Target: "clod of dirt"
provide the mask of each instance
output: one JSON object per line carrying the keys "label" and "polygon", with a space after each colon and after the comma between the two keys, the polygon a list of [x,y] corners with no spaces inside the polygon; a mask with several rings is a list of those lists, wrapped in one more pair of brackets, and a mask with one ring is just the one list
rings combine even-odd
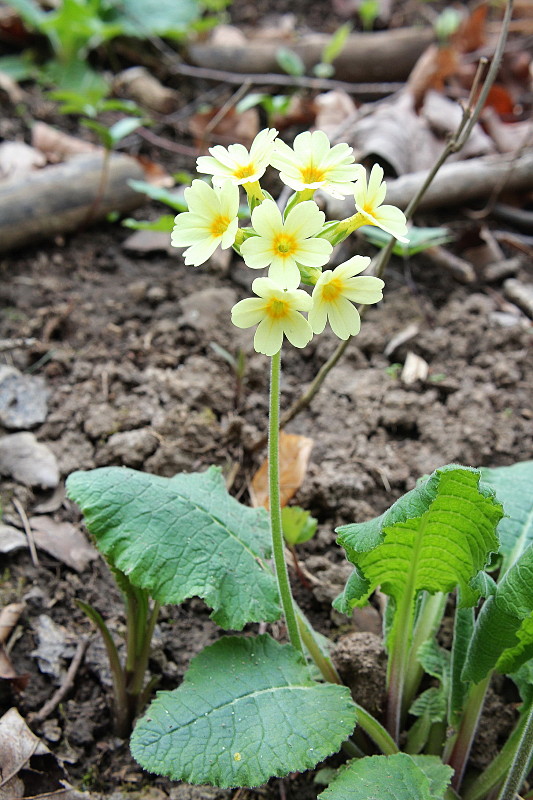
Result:
{"label": "clod of dirt", "polygon": [[10,430],[26,430],[44,422],[47,415],[47,401],[50,393],[46,386],[44,378],[37,376],[23,375],[16,369],[8,365],[0,365],[0,423]]}
{"label": "clod of dirt", "polygon": [[356,701],[378,719],[384,707],[386,696],[386,674],[387,656],[382,639],[376,635],[369,632],[354,632],[341,637],[331,652],[332,658],[343,682],[347,685]]}
{"label": "clod of dirt", "polygon": [[52,489],[58,487],[60,476],[58,464],[54,455],[47,446],[39,442],[32,433],[24,432],[23,433],[13,434],[0,438],[0,474],[14,478],[18,482],[28,486],[40,486],[46,489]]}

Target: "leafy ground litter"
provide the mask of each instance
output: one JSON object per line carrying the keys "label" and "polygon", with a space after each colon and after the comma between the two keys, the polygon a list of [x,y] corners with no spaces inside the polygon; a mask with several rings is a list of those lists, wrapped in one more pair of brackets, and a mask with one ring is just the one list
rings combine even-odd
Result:
{"label": "leafy ground litter", "polygon": [[[115,225],[101,224],[64,240],[4,256],[0,264],[0,339],[35,340],[1,355],[2,363],[43,379],[49,392],[47,418],[30,428],[39,442],[45,443],[57,459],[61,480],[58,489],[31,488],[6,476],[0,490],[5,523],[21,528],[20,507],[32,521],[43,517],[81,527],[79,512],[64,497],[63,481],[72,470],[122,464],[166,476],[218,464],[232,481],[232,492],[245,503],[250,480],[265,456],[255,445],[267,429],[268,361],[253,351],[251,333],[231,326],[229,309],[248,293],[252,277],[238,259],[215,259],[199,269],[185,267],[179,254],[161,250],[140,252],[125,244],[131,233]],[[531,349],[531,318],[508,297],[503,277],[488,280],[481,269],[467,286],[422,254],[410,260],[393,259],[388,269],[383,303],[367,313],[361,331],[310,405],[290,423],[287,430],[314,440],[308,473],[294,500],[319,519],[319,534],[298,550],[301,561],[318,582],[306,586],[291,572],[298,602],[320,630],[339,642],[339,667],[359,676],[358,697],[367,692],[369,708],[377,706],[384,677],[378,604],[348,620],[330,609],[351,570],[335,543],[335,526],[378,515],[425,474],[448,462],[494,468],[530,458],[533,433]],[[60,684],[81,636],[90,641],[71,693],[48,718],[31,726],[59,759],[70,782],[93,797],[201,800],[254,797],[311,800],[321,791],[310,775],[290,777],[256,790],[230,791],[170,784],[165,778],[147,778],[131,758],[127,744],[112,735],[109,676],[102,644],[76,603],[77,598],[94,605],[117,632],[125,625],[119,594],[101,558],[88,558],[77,569],[39,549],[37,565],[25,548],[2,554],[1,605],[22,600],[26,608],[10,656],[18,675],[29,675],[27,687],[18,694],[0,683],[0,714],[14,704],[29,722]],[[161,676],[160,689],[178,685],[192,656],[221,635],[201,600],[193,600],[178,608],[162,608],[150,668]],[[511,728],[516,697],[504,682],[493,686],[472,759],[479,765],[489,762]],[[335,336],[326,334],[301,351],[286,347],[283,358],[282,405],[287,408],[337,346]],[[462,212],[447,212],[446,219],[420,215],[419,224],[447,224],[459,237],[474,226]],[[247,359],[242,392],[219,347],[235,356],[242,348]],[[402,372],[409,352],[426,362],[427,374],[411,383]],[[51,772],[35,765],[34,794],[50,791]],[[512,279],[530,285],[530,259],[521,255]],[[248,3],[235,3],[234,18],[256,21]],[[166,154],[167,167],[175,172],[192,164]],[[316,21],[323,5],[302,3],[302,12]],[[155,216],[155,206],[145,205],[136,216]]]}

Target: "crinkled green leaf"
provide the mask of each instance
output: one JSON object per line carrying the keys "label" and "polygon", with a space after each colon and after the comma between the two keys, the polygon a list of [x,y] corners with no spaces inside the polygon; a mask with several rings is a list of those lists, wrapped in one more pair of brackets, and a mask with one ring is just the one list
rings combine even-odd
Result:
{"label": "crinkled green leaf", "polygon": [[416,654],[417,660],[421,665],[427,674],[438,679],[444,683],[449,679],[450,663],[450,656],[449,652],[439,646],[434,639],[430,639],[422,644],[418,649]]}
{"label": "crinkled green leaf", "polygon": [[517,672],[509,675],[519,690],[520,695],[525,707],[529,706],[533,701],[533,660],[529,660],[522,665]]}
{"label": "crinkled green leaf", "polygon": [[196,784],[209,783],[222,787],[258,786],[270,778],[309,768],[336,751],[353,730],[356,720],[356,711],[347,688],[332,684],[317,683],[311,679],[304,659],[291,645],[280,645],[266,634],[256,638],[226,637],[207,648],[193,659],[181,686],[173,691],[160,692],[136,726],[131,739],[133,757],[148,771]]}
{"label": "crinkled green leaf", "polygon": [[454,726],[458,724],[461,718],[470,682],[463,680],[462,675],[467,652],[474,631],[474,610],[470,608],[464,608],[458,607],[455,613],[453,642],[451,656],[451,674],[449,723]]}
{"label": "crinkled green leaf", "polygon": [[520,666],[533,656],[533,543],[505,574],[497,586],[496,591],[485,603],[478,617],[468,651],[462,677],[477,683],[485,677],[490,670],[494,668],[506,674],[516,672]]}
{"label": "crinkled green leaf", "polygon": [[339,528],[339,543],[345,547],[348,558],[356,567],[356,573],[349,581],[344,593],[335,603],[338,609],[347,613],[356,605],[363,605],[372,591],[378,586],[397,603],[407,589],[414,593],[425,590],[431,593],[452,591],[459,585],[465,604],[475,604],[480,592],[472,583],[487,563],[491,552],[498,551],[499,543],[495,531],[503,512],[489,488],[479,485],[479,470],[453,465],[449,465],[436,471],[424,482],[398,500],[390,509],[376,519]]}
{"label": "crinkled green leaf", "polygon": [[418,717],[426,715],[431,723],[443,721],[445,719],[447,707],[446,698],[442,687],[430,687],[417,697],[409,709],[409,713]]}
{"label": "crinkled green leaf", "polygon": [[262,509],[251,509],[237,502],[227,491],[219,468],[212,467],[205,473],[179,474],[170,479],[120,467],[110,467],[75,473],[67,479],[67,493],[82,509],[88,529],[93,535],[99,548],[113,566],[125,573],[133,584],[146,589],[161,603],[180,603],[196,594],[213,608],[212,618],[222,627],[239,630],[249,621],[276,620],[280,615],[277,586],[273,575],[263,561],[269,557],[270,537],[267,513]]}
{"label": "crinkled green leaf", "polygon": [[480,468],[481,480],[489,485],[496,493],[497,499],[503,504],[505,516],[498,525],[498,532],[501,543],[500,551],[503,556],[501,575],[516,561],[533,541],[533,461],[528,461],[494,469]]}
{"label": "crinkled green leaf", "polygon": [[374,756],[350,762],[338,775],[324,792],[320,794],[318,800],[415,800],[441,800],[451,777],[452,769],[433,756],[411,756],[404,753],[388,756]]}

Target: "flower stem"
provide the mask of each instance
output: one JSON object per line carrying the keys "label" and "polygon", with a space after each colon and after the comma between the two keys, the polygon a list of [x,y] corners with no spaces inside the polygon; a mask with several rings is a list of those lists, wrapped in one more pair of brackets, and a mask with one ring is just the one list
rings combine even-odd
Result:
{"label": "flower stem", "polygon": [[281,516],[279,477],[279,423],[281,350],[272,357],[271,366],[270,400],[269,417],[269,443],[268,456],[269,478],[269,498],[272,546],[276,576],[288,633],[291,644],[298,650],[303,653],[303,648],[300,636],[289,580],[287,567],[284,554],[284,544]]}

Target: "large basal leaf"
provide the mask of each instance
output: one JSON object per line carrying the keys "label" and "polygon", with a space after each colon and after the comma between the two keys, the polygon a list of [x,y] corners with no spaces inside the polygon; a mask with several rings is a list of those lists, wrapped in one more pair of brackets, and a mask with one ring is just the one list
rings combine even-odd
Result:
{"label": "large basal leaf", "polygon": [[501,543],[500,551],[503,556],[501,575],[516,561],[533,541],[533,461],[528,461],[494,469],[480,468],[481,480],[489,485],[496,493],[497,499],[503,504],[505,516],[498,525],[498,532]]}
{"label": "large basal leaf", "polygon": [[389,756],[375,756],[353,761],[342,770],[325,791],[320,794],[318,800],[416,800],[441,800],[450,781],[453,770],[434,756],[412,756],[402,753]]}
{"label": "large basal leaf", "polygon": [[468,651],[462,677],[477,683],[485,677],[492,668],[507,674],[517,671],[528,659],[533,658],[533,545],[531,545],[506,573],[497,586],[496,591],[485,603],[478,617]]}
{"label": "large basal leaf", "polygon": [[332,684],[317,683],[312,680],[303,657],[291,645],[281,645],[265,634],[256,638],[225,637],[203,651],[193,659],[181,686],[173,691],[160,692],[136,726],[131,739],[133,757],[148,771],[196,784],[211,783],[219,787],[258,786],[272,777],[307,769],[338,750],[355,726],[356,713],[348,688]]}
{"label": "large basal leaf", "polygon": [[339,543],[345,547],[349,560],[357,567],[335,606],[348,614],[354,606],[364,604],[370,594],[378,585],[397,602],[407,590],[414,595],[423,590],[430,592],[449,592],[460,586],[464,604],[474,604],[479,596],[475,578],[487,563],[491,552],[498,551],[499,543],[495,531],[503,511],[488,487],[479,486],[479,470],[453,465],[449,465],[436,471],[424,482],[398,500],[389,510],[376,519],[339,528]]}
{"label": "large basal leaf", "polygon": [[280,615],[277,587],[272,573],[263,562],[269,555],[270,539],[268,518],[265,510],[246,508],[229,495],[219,469],[213,467],[204,473],[180,474],[168,479],[119,466],[72,473],[67,480],[67,493],[82,509],[88,529],[111,564],[126,574],[132,583],[148,590],[159,603],[180,603],[196,594],[213,608],[212,618],[222,627],[239,630],[248,622],[277,619]]}

